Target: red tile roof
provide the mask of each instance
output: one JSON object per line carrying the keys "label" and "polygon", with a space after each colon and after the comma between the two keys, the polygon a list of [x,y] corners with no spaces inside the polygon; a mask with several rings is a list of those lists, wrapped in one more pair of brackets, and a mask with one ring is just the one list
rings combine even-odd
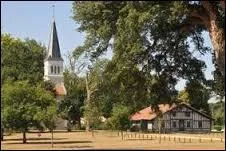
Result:
{"label": "red tile roof", "polygon": [[[151,109],[151,105],[150,107],[145,108],[137,112],[130,117],[130,119],[134,121],[137,120],[151,120],[155,118],[156,117],[156,113],[153,113],[155,112]],[[161,104],[160,103],[159,108],[162,113],[164,113],[170,110],[176,106],[174,105],[170,106],[169,104]]]}
{"label": "red tile roof", "polygon": [[56,90],[56,94],[59,96],[63,96],[66,95],[66,90],[64,86],[65,85],[60,84],[62,85],[56,85],[55,90]]}
{"label": "red tile roof", "polygon": [[[137,120],[151,120],[155,118],[156,117],[156,113],[154,113],[152,109],[150,108],[152,107],[149,107],[145,108],[135,113],[136,114],[131,115],[130,120],[136,121]],[[183,102],[178,105],[174,104],[171,105],[171,106],[168,104],[161,104],[160,103],[159,108],[162,113],[165,113],[173,109],[174,108],[179,107],[180,105],[184,105],[194,111],[195,111],[200,114],[212,120],[214,120],[213,118],[207,115],[192,107],[186,103],[183,103]]]}

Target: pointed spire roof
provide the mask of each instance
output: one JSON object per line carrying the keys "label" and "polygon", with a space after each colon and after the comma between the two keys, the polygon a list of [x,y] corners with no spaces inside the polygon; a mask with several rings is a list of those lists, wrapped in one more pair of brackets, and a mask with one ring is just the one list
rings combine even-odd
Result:
{"label": "pointed spire roof", "polygon": [[51,30],[49,43],[48,48],[48,53],[46,57],[46,60],[52,60],[59,61],[63,61],[62,57],[61,56],[59,44],[57,33],[55,21],[55,20],[54,18],[52,22],[52,26]]}

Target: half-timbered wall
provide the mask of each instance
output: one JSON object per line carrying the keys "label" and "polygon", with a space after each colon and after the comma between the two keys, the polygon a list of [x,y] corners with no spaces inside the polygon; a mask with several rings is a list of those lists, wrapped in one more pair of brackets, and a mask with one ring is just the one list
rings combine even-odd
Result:
{"label": "half-timbered wall", "polygon": [[[210,119],[204,116],[197,112],[192,110],[189,108],[185,106],[179,106],[181,107],[177,107],[163,114],[163,122],[164,124],[162,128],[162,131],[178,131],[180,130],[179,121],[182,120],[183,126],[184,131],[209,131],[210,129],[211,124]],[[159,126],[158,122],[159,122],[158,118],[156,118],[152,120],[147,123],[153,123],[152,129],[155,130],[159,130]],[[198,126],[202,125],[201,126],[201,127]],[[201,125],[200,123],[201,121]]]}

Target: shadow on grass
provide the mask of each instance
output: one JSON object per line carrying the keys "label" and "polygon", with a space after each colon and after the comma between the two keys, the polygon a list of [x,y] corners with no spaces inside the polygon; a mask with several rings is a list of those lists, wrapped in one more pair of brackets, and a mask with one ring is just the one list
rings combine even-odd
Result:
{"label": "shadow on grass", "polygon": [[[51,140],[51,138],[27,138],[27,141],[32,140]],[[22,141],[22,138],[9,139],[5,138],[4,137],[4,141]],[[68,138],[53,138],[53,140],[61,140],[66,139]]]}
{"label": "shadow on grass", "polygon": [[[53,142],[53,144],[67,144],[82,143],[92,143],[92,141],[61,141],[59,142]],[[29,142],[29,140],[26,141],[28,142],[24,145],[29,144],[51,144],[51,141],[45,142]],[[6,142],[8,143],[4,143],[7,144],[24,144],[21,142]]]}
{"label": "shadow on grass", "polygon": [[141,140],[139,141],[150,140],[150,141],[153,140],[152,141],[157,139],[133,139],[126,138],[123,140],[127,141],[131,141],[135,140],[133,141]]}
{"label": "shadow on grass", "polygon": [[93,148],[93,146],[85,145],[83,146],[57,146],[57,148],[72,148],[70,149],[77,148]]}

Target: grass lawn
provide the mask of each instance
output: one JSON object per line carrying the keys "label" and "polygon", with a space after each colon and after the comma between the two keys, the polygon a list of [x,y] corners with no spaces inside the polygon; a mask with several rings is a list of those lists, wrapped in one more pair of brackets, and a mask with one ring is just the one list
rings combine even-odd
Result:
{"label": "grass lawn", "polygon": [[[200,136],[198,136],[196,140],[193,136],[191,143],[188,138],[192,135],[186,134],[178,134],[162,135],[161,142],[160,144],[158,139],[156,139],[157,134],[149,135],[145,134],[144,136],[141,134],[139,139],[137,134],[136,138],[131,136],[135,133],[128,133],[124,137],[124,139],[115,132],[98,131],[94,133],[94,137],[90,131],[89,133],[83,132],[58,132],[54,133],[54,144],[53,149],[65,149],[69,150],[76,149],[176,149],[180,150],[185,149],[190,149],[215,150],[221,150],[225,149],[224,141],[217,140],[218,135],[215,140],[213,139],[212,141],[203,139],[205,135],[202,136],[202,141],[200,144],[199,140]],[[22,133],[16,133],[9,136],[4,136],[4,141],[1,142],[1,149],[12,149],[23,150],[30,149],[42,150],[47,149],[52,150],[51,143],[51,133],[43,133],[39,137],[37,133],[28,133],[27,135],[28,141],[27,139],[27,144],[22,144]],[[175,142],[172,138],[177,136],[179,137],[186,136],[185,143],[183,138],[179,142],[176,138]],[[172,137],[169,141],[168,137]],[[166,137],[163,139],[164,135]]]}

